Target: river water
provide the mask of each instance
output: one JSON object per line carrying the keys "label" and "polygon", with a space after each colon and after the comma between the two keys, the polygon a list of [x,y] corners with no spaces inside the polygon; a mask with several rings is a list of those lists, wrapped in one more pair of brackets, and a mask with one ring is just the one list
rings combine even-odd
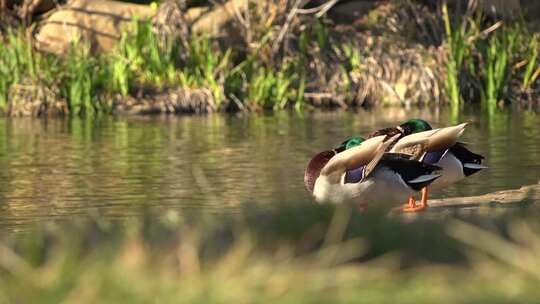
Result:
{"label": "river water", "polygon": [[251,204],[256,208],[278,207],[282,204],[305,203],[309,198],[303,186],[303,171],[311,156],[317,152],[334,146],[350,135],[364,135],[378,128],[395,125],[413,117],[421,117],[431,122],[436,127],[466,121],[471,123],[463,137],[472,151],[485,155],[489,168],[441,192],[433,193],[434,197],[473,195],[535,183],[540,179],[540,114],[530,111],[507,110],[485,115],[472,108],[455,117],[445,110],[415,109],[383,109],[353,112],[318,112],[234,115],[185,116],[181,117],[134,117],[83,119],[34,119],[16,118],[0,120],[0,228],[18,230],[37,222],[94,215],[112,218],[125,218],[151,208],[192,209],[216,213],[237,211],[241,204]]}

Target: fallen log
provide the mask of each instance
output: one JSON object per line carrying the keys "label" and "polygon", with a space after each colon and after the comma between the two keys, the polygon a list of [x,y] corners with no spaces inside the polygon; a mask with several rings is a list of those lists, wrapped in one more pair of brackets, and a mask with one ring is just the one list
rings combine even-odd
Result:
{"label": "fallen log", "polygon": [[418,217],[435,218],[443,218],[452,215],[473,215],[492,214],[494,208],[500,209],[505,208],[516,208],[526,206],[532,204],[540,204],[540,180],[538,184],[522,186],[518,189],[504,190],[477,196],[457,197],[428,200],[428,207],[425,212],[413,213],[401,213],[404,219],[413,219]]}
{"label": "fallen log", "polygon": [[249,0],[230,0],[221,5],[219,5],[210,10],[204,11],[200,11],[200,9],[193,13],[193,17],[188,15],[188,19],[193,18],[192,31],[196,33],[208,33],[212,35],[218,35],[219,33],[223,33],[223,28],[227,22],[229,22],[235,18],[235,15],[244,13],[248,8]]}
{"label": "fallen log", "polygon": [[428,206],[435,209],[444,208],[459,208],[484,206],[497,207],[509,207],[526,202],[540,202],[540,182],[535,185],[522,186],[520,189],[504,190],[477,196],[438,199],[428,200]]}

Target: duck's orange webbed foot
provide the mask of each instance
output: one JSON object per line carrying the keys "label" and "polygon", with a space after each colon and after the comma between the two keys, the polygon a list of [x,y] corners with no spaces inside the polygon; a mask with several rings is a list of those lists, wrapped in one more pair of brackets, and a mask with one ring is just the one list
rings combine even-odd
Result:
{"label": "duck's orange webbed foot", "polygon": [[410,197],[409,200],[408,204],[405,205],[402,209],[403,212],[416,212],[423,211],[427,206],[428,192],[427,187],[423,187],[425,188],[422,188],[422,197],[420,202],[418,206],[417,206],[415,201],[413,197]]}
{"label": "duck's orange webbed foot", "polygon": [[401,210],[404,212],[412,212],[416,211],[417,207],[416,204],[416,200],[411,196],[406,204],[403,205]]}

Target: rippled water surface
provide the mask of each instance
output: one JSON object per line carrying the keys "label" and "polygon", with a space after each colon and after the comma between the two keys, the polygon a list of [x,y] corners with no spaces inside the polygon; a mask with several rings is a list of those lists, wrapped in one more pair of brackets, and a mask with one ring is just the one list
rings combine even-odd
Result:
{"label": "rippled water surface", "polygon": [[471,122],[463,138],[473,151],[485,155],[490,168],[434,195],[439,196],[473,195],[535,183],[540,179],[540,115],[534,112],[508,110],[488,117],[479,115],[471,110],[451,120],[447,111],[387,109],[373,111],[317,113],[283,113],[267,115],[226,116],[222,115],[179,117],[108,118],[94,120],[32,119],[0,119],[0,227],[13,229],[53,218],[63,218],[96,214],[109,217],[126,217],[148,208],[187,208],[210,212],[234,212],[241,203],[252,204],[256,207],[276,206],[280,204],[303,203],[309,198],[303,186],[303,171],[311,156],[317,152],[334,146],[350,135],[368,133],[374,129],[394,125],[412,117],[422,117],[432,122],[435,127],[463,121]]}

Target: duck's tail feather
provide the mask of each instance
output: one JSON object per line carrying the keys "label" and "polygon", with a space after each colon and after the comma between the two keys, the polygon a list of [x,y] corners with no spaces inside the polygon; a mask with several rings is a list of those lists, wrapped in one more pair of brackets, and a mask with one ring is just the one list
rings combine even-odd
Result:
{"label": "duck's tail feather", "polygon": [[462,163],[463,167],[464,175],[469,176],[479,171],[488,167],[482,164],[484,158],[482,155],[474,153],[467,149],[464,143],[459,142],[450,148],[450,150],[458,160]]}
{"label": "duck's tail feather", "polygon": [[442,169],[437,166],[409,159],[401,154],[386,153],[380,163],[381,166],[386,166],[398,174],[409,187],[416,191],[420,190],[424,187],[428,185],[441,176],[438,172]]}
{"label": "duck's tail feather", "polygon": [[469,176],[483,169],[487,169],[488,168],[487,166],[471,163],[464,163],[463,166],[463,172],[465,176]]}
{"label": "duck's tail feather", "polygon": [[406,181],[405,182],[409,187],[416,191],[420,191],[423,188],[429,185],[434,181],[442,175],[440,174],[428,174],[426,175],[422,175],[412,180]]}

